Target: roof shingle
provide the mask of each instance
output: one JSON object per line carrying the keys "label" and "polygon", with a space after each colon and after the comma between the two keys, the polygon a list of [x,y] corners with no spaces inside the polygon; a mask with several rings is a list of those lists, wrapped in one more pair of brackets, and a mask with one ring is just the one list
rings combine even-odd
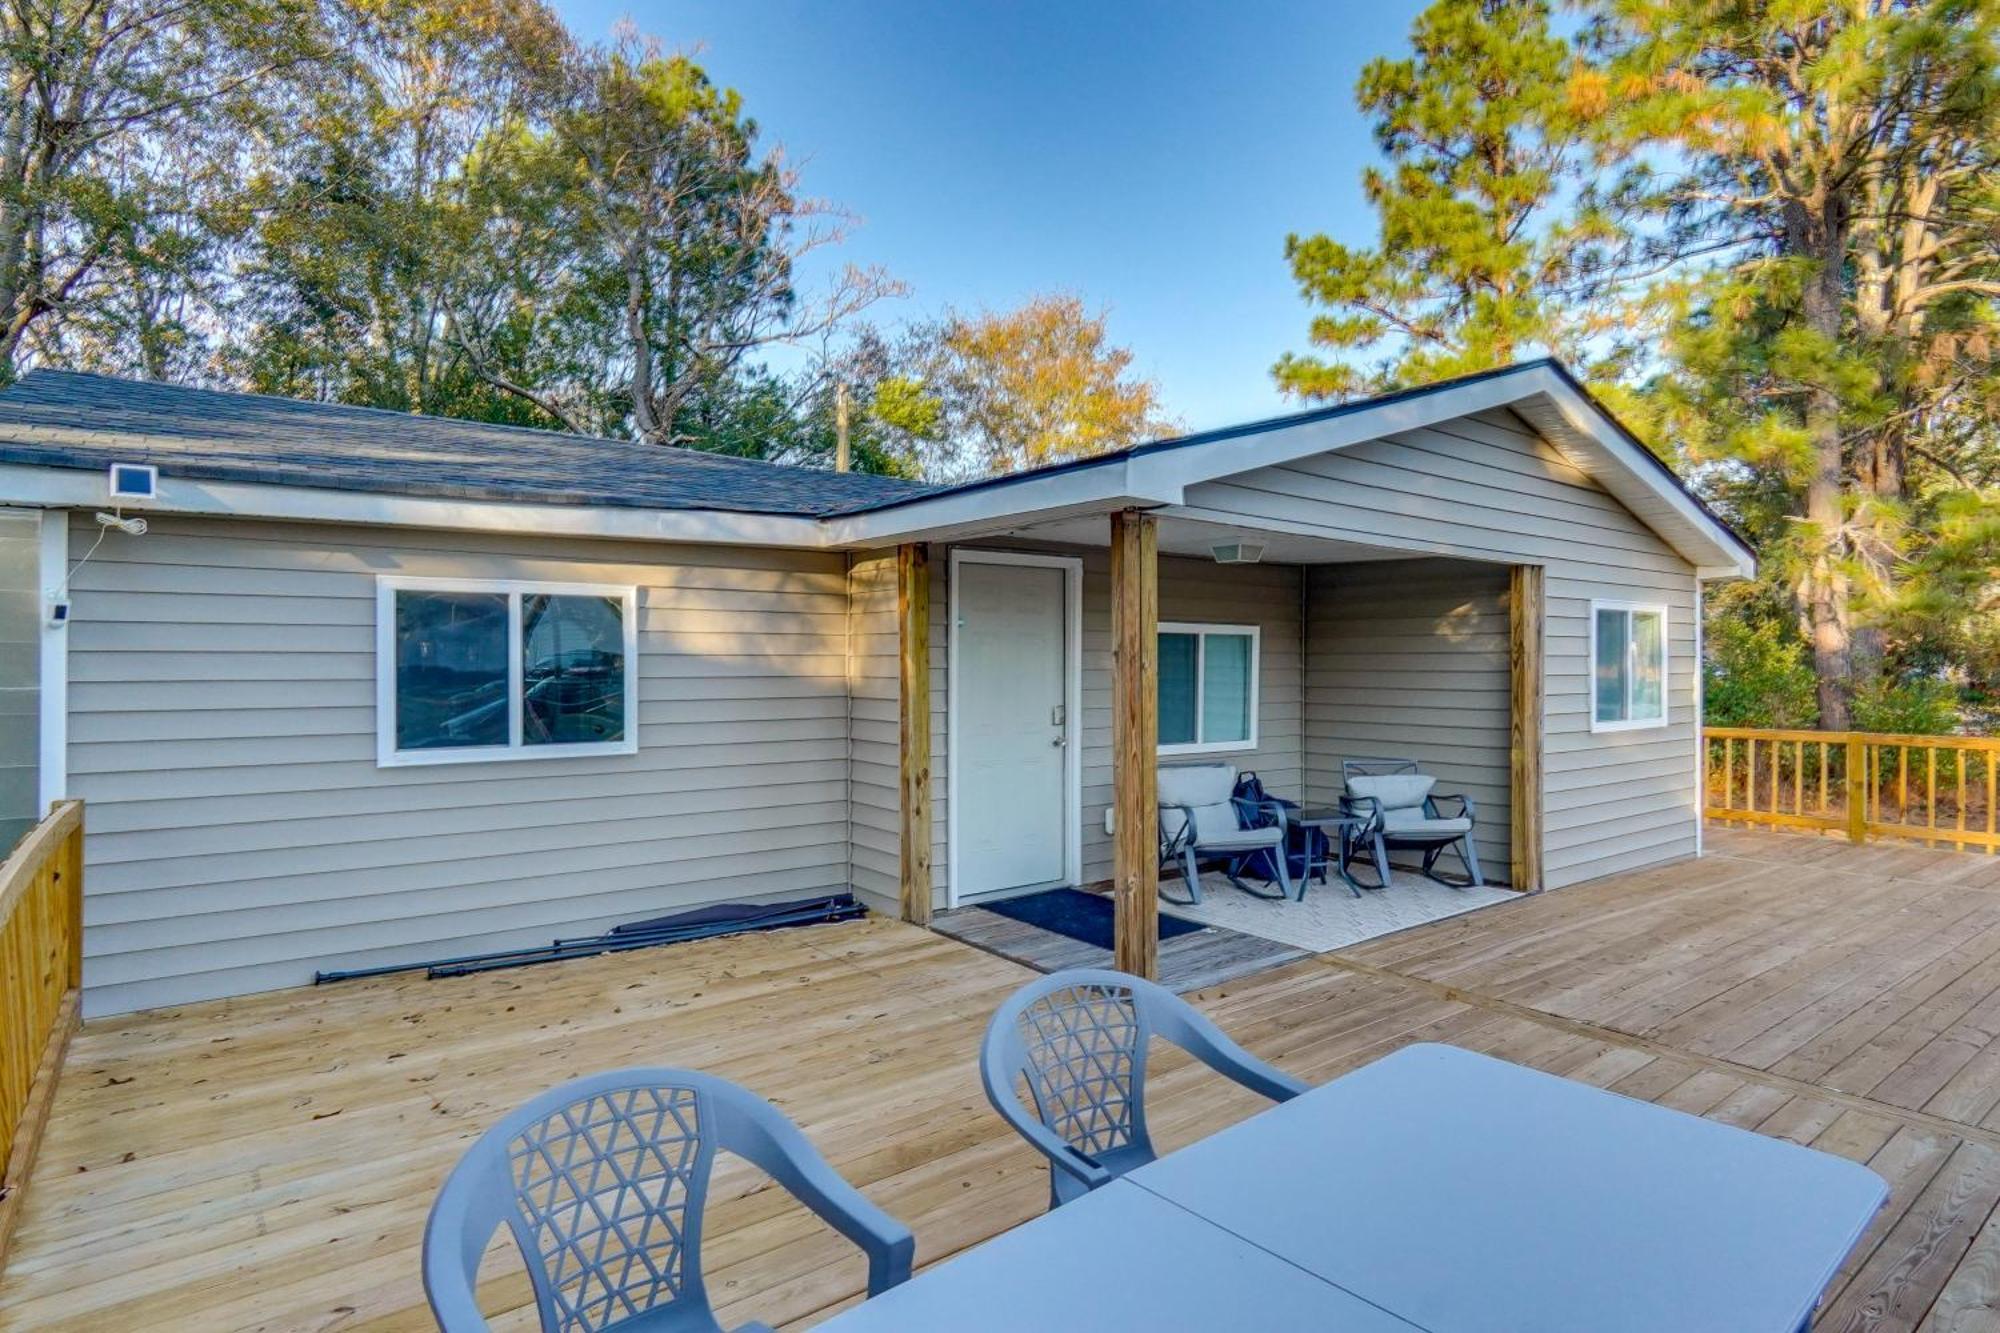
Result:
{"label": "roof shingle", "polygon": [[101,470],[114,461],[154,463],[164,476],[471,500],[737,512],[816,517],[923,494],[935,488],[891,477],[823,471],[677,448],[368,408],[210,390],[37,368],[0,394],[0,463]]}

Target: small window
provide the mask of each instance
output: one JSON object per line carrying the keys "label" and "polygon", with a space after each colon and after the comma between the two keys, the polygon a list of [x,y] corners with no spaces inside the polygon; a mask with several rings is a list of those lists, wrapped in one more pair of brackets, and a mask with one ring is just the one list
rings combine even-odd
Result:
{"label": "small window", "polygon": [[378,762],[383,766],[636,752],[636,591],[630,588],[491,581],[383,579],[378,584]]}
{"label": "small window", "polygon": [[1667,722],[1667,614],[1666,607],[1593,602],[1591,636],[1593,710],[1592,727],[1595,732],[1661,726]]}
{"label": "small window", "polygon": [[1162,624],[1159,628],[1159,752],[1163,754],[1192,754],[1255,749],[1256,737],[1259,631],[1253,626]]}

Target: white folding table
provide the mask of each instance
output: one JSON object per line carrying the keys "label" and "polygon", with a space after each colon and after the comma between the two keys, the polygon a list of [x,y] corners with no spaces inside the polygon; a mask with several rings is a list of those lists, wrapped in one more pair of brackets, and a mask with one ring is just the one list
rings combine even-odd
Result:
{"label": "white folding table", "polygon": [[1851,1161],[1448,1046],[1419,1043],[1147,1165],[1126,1179],[1434,1333],[1795,1333],[1888,1193],[1880,1176]]}
{"label": "white folding table", "polygon": [[1416,1044],[1180,1150],[1050,1214],[1008,1232],[827,1323],[839,1333],[946,1329],[1006,1333],[1062,1327],[1110,1330],[1314,1329],[1393,1333],[1795,1333],[1888,1193],[1873,1171],[1839,1158],[1447,1046]]}
{"label": "white folding table", "polygon": [[819,1326],[831,1333],[1045,1333],[1049,1330],[1147,1329],[1148,1333],[1214,1333],[1237,1329],[1309,1329],[1332,1333],[1417,1333],[1410,1324],[1129,1183],[1116,1181],[1028,1223],[1018,1226]]}

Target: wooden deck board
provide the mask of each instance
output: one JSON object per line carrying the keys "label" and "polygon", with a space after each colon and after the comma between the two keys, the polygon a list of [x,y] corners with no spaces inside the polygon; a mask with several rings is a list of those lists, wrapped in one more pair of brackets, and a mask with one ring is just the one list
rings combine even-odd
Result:
{"label": "wooden deck board", "polygon": [[[418,1238],[436,1185],[473,1135],[531,1094],[571,1074],[631,1063],[694,1064],[770,1095],[866,1194],[916,1228],[920,1263],[932,1263],[1039,1213],[1046,1199],[1042,1167],[984,1105],[974,1055],[988,1014],[1029,972],[989,953],[898,922],[867,920],[435,983],[401,977],[91,1022],[76,1036],[0,1295],[0,1329],[403,1330],[430,1328],[417,1270]],[[1246,1046],[1307,1080],[1323,1081],[1415,1040],[1446,1041],[1869,1163],[1892,1183],[1892,1200],[1830,1289],[1818,1328],[1962,1333],[2000,1328],[2000,859],[1916,847],[1854,848],[1832,840],[1715,829],[1708,858],[1549,893],[1213,985],[1190,996]],[[805,1328],[856,1298],[864,1276],[859,1256],[781,1192],[739,1166],[717,1172],[704,1266],[725,1318]],[[1255,1111],[1257,1099],[1169,1055],[1157,1061],[1151,1106],[1156,1137],[1169,1149]],[[483,1294],[498,1330],[530,1330],[525,1280],[498,1250]]]}

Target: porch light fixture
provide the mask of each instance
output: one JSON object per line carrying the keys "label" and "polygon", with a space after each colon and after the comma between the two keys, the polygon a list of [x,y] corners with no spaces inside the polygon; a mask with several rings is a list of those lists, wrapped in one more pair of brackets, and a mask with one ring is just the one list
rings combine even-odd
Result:
{"label": "porch light fixture", "polygon": [[1241,564],[1254,564],[1260,562],[1265,550],[1265,543],[1238,539],[1212,545],[1212,552],[1215,562],[1222,565]]}

